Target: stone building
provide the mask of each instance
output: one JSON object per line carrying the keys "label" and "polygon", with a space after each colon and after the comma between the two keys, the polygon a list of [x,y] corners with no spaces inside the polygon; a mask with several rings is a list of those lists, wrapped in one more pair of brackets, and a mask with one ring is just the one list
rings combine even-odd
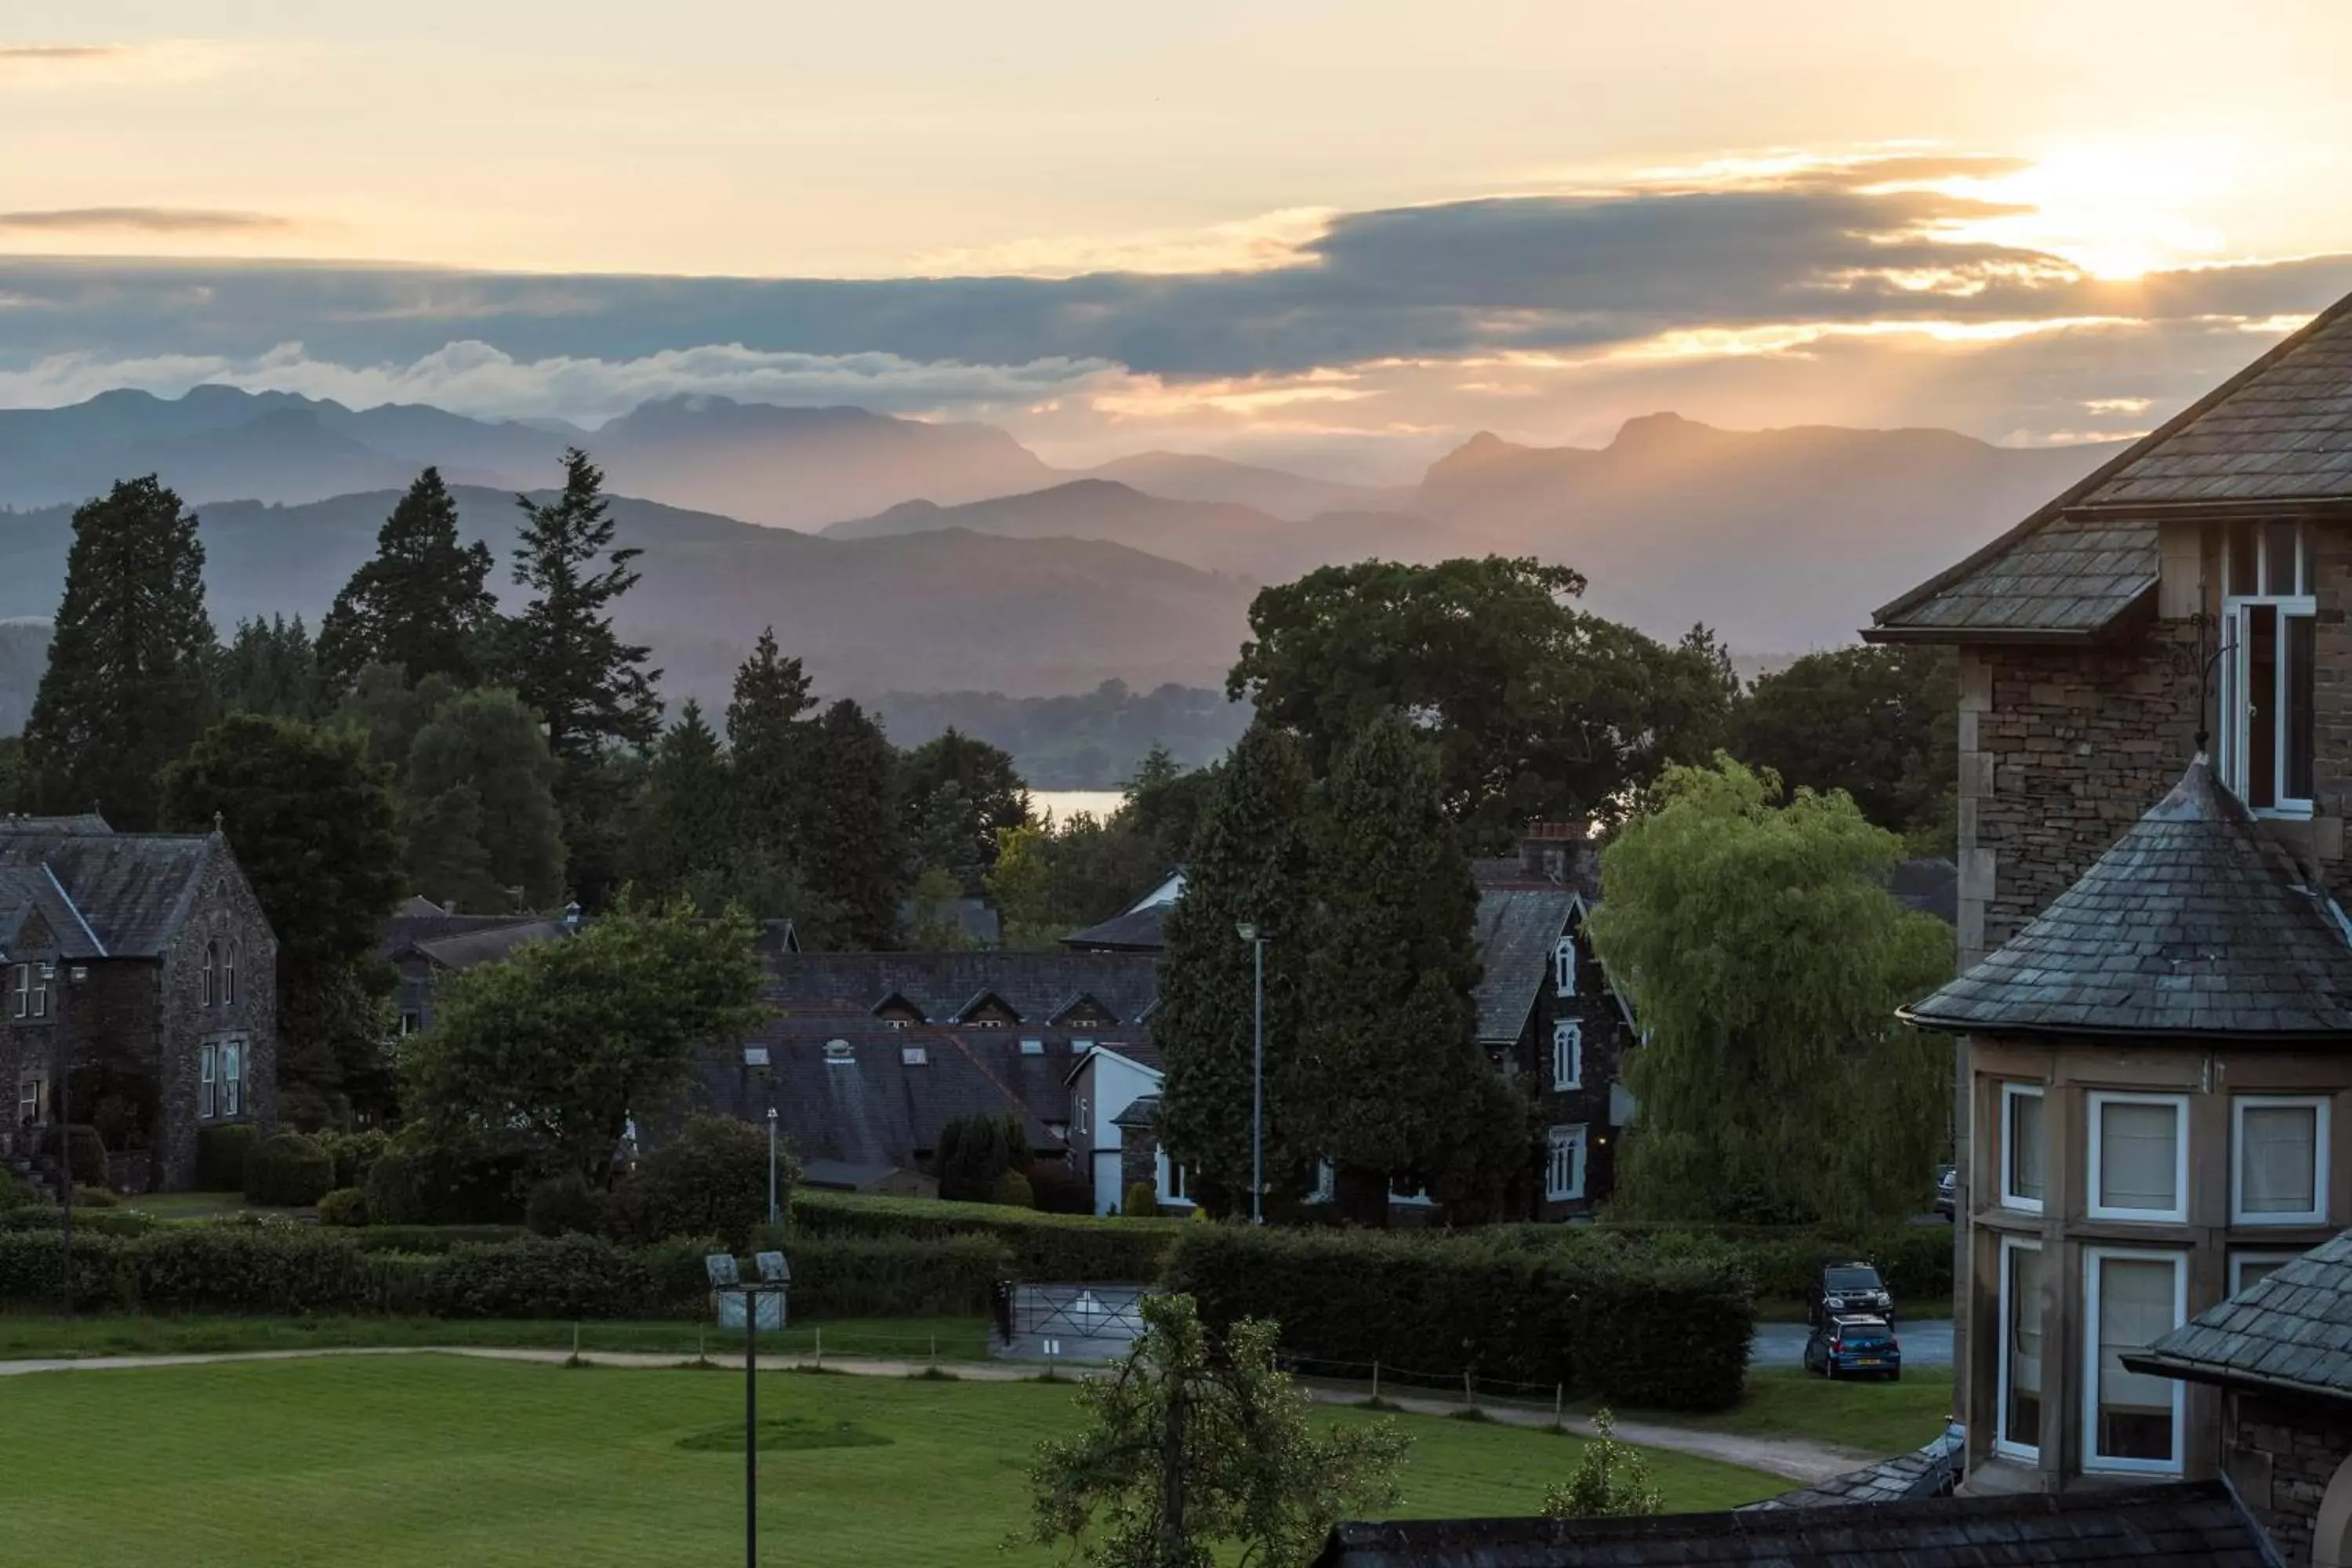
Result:
{"label": "stone building", "polygon": [[276,937],[223,835],[115,834],[100,817],[0,818],[0,1081],[11,1093],[10,1112],[0,1131],[12,1159],[29,1160],[46,1145],[41,1131],[57,1118],[59,1071],[65,1070],[70,1119],[101,1128],[121,1186],[183,1188],[194,1182],[198,1131],[226,1121],[274,1126],[276,1100]]}

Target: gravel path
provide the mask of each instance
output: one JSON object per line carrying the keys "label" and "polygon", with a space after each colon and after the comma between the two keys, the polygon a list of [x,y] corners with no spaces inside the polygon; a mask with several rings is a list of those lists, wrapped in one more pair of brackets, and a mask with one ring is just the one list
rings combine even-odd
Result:
{"label": "gravel path", "polygon": [[[1636,1445],[1706,1458],[1810,1485],[1872,1462],[1877,1457],[1798,1436],[1750,1436],[1644,1422],[1619,1421],[1618,1437]],[[477,1347],[348,1347],[240,1352],[0,1360],[0,1377],[47,1373],[121,1371],[347,1355],[442,1354],[545,1364],[563,1364],[572,1352],[557,1350]],[[821,1363],[825,1369],[852,1374],[902,1378],[920,1375],[932,1364],[920,1361],[826,1355]],[[961,1381],[1014,1382],[1034,1379],[1042,1369],[1034,1363],[961,1361],[936,1363]],[[593,1352],[581,1354],[583,1363],[613,1367],[656,1369],[677,1367],[683,1358],[675,1354]],[[1481,1404],[1487,1416],[1499,1424],[1539,1429],[1552,1426],[1551,1411],[1502,1404]],[[1383,1399],[1408,1412],[1445,1417],[1462,1409],[1461,1401],[1383,1391]],[[1362,1389],[1302,1381],[1310,1398],[1326,1404],[1355,1404],[1365,1396]],[[762,1368],[812,1367],[820,1363],[811,1352],[761,1355]],[[1591,1436],[1591,1422],[1572,1415],[1564,1423],[1571,1432]],[[740,1356],[714,1352],[709,1359],[722,1365],[740,1365]]]}

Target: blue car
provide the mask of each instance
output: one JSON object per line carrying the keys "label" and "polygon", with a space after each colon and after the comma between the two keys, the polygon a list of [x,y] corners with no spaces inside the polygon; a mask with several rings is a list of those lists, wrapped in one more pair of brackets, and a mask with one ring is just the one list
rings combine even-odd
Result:
{"label": "blue car", "polygon": [[1853,1375],[1877,1375],[1892,1381],[1900,1379],[1902,1352],[1892,1326],[1883,1318],[1866,1315],[1840,1315],[1815,1329],[1804,1350],[1803,1366],[1832,1379]]}

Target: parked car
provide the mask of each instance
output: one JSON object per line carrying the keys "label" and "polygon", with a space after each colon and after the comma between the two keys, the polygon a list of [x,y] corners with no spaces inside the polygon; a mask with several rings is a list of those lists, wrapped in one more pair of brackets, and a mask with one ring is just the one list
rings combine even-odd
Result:
{"label": "parked car", "polygon": [[1935,1213],[1948,1222],[1956,1221],[1956,1188],[1957,1173],[1955,1166],[1946,1165],[1940,1171],[1937,1195],[1934,1205]]}
{"label": "parked car", "polygon": [[1895,1311],[1892,1296],[1875,1268],[1864,1261],[1829,1264],[1822,1268],[1819,1289],[1809,1306],[1808,1322],[1819,1328],[1842,1314],[1873,1313],[1892,1322]]}
{"label": "parked car", "polygon": [[1807,1370],[1818,1372],[1832,1380],[1849,1375],[1874,1375],[1899,1381],[1901,1371],[1901,1347],[1892,1327],[1882,1316],[1848,1314],[1835,1317],[1814,1330],[1805,1347],[1803,1363]]}

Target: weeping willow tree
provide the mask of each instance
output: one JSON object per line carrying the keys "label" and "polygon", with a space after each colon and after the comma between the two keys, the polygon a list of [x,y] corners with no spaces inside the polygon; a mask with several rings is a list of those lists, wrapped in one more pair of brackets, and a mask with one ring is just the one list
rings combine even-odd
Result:
{"label": "weeping willow tree", "polygon": [[1603,901],[1588,926],[1597,952],[1633,1005],[1648,1043],[1629,1054],[1625,1076],[1641,1109],[1620,1155],[1619,1208],[1642,1216],[1780,1223],[1861,1223],[1914,1212],[1923,1201],[1947,1139],[1950,1046],[1897,1024],[1893,1012],[1950,975],[1951,932],[1935,918],[1906,910],[1885,889],[1902,841],[1866,821],[1847,794],[1800,791],[1783,806],[1780,780],[1719,754],[1712,767],[1671,767],[1659,781],[1650,809],[1622,827],[1602,854]]}

